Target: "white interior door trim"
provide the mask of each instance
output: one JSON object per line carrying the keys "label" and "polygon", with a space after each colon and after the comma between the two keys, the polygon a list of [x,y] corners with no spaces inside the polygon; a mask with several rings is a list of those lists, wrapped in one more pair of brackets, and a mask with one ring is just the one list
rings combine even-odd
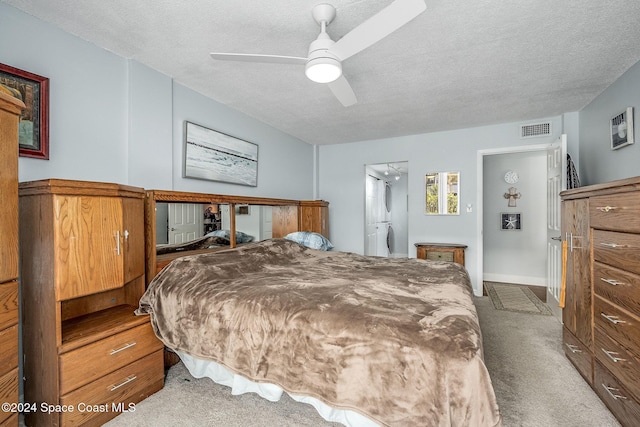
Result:
{"label": "white interior door trim", "polygon": [[[477,213],[476,217],[477,221],[476,226],[476,242],[477,252],[476,263],[477,261],[476,270],[477,274],[474,286],[474,294],[482,297],[484,271],[483,270],[483,194],[484,190],[483,175],[483,160],[486,155],[508,154],[517,153],[539,151],[546,151],[551,143],[529,145],[510,147],[506,147],[478,150],[477,153],[477,178],[476,176],[477,190],[476,207]],[[557,137],[552,140],[555,141]]]}

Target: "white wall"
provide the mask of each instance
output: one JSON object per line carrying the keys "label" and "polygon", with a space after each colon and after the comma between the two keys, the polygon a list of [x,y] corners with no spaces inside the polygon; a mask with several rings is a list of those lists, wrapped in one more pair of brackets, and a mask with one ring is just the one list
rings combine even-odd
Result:
{"label": "white wall", "polygon": [[[546,187],[546,151],[541,151],[527,152],[484,156],[483,175],[483,258],[484,280],[533,285],[546,285],[547,224]],[[503,231],[500,226],[500,215],[502,213],[521,213],[522,229],[517,231]],[[510,186],[516,187],[521,196],[516,202],[517,207],[508,207],[508,200],[503,197]],[[519,182],[512,185],[504,182],[504,175],[509,169],[519,173]]]}
{"label": "white wall", "polygon": [[[314,195],[314,147],[174,82],[171,78],[134,61],[123,58],[71,35],[0,2],[0,62],[50,78],[50,160],[19,158],[19,181],[26,181],[50,178],[113,182],[138,186],[145,188],[297,199],[311,199]],[[182,178],[183,134],[184,119],[259,144],[258,187],[251,187]]]}
{"label": "white wall", "polygon": [[[640,169],[638,165],[640,157],[640,61],[627,71],[580,112],[580,177],[582,185],[589,185],[636,176],[640,175]],[[635,108],[635,144],[615,150],[610,150],[610,118],[624,111],[629,105]]]}
{"label": "white wall", "polygon": [[[561,134],[564,120],[576,120],[558,116],[549,119],[552,123],[553,135],[549,137],[524,139],[519,139],[519,122],[474,128],[344,144],[319,146],[319,189],[321,198],[330,201],[330,217],[332,241],[338,250],[364,253],[364,221],[365,181],[362,167],[367,164],[384,163],[401,158],[409,159],[408,192],[408,232],[409,238],[407,252],[411,258],[416,256],[414,243],[423,241],[467,244],[466,266],[469,271],[476,293],[480,292],[481,278],[478,278],[478,250],[477,237],[481,226],[478,222],[477,211],[478,193],[480,189],[477,184],[477,154],[479,150],[551,143]],[[460,188],[461,214],[454,216],[425,216],[424,211],[424,177],[427,172],[449,171],[461,171]],[[466,204],[472,204],[473,213],[466,213]]]}

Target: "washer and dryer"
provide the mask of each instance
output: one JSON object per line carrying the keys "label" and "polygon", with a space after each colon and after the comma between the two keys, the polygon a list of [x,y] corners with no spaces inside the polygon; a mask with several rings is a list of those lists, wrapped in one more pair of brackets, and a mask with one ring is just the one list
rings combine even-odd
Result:
{"label": "washer and dryer", "polygon": [[380,207],[381,214],[380,218],[384,220],[376,224],[377,228],[377,251],[376,256],[390,257],[393,253],[393,242],[394,238],[393,233],[393,229],[391,223],[391,206],[392,202],[391,197],[391,183],[384,181],[379,181],[380,195],[379,199],[381,200]]}

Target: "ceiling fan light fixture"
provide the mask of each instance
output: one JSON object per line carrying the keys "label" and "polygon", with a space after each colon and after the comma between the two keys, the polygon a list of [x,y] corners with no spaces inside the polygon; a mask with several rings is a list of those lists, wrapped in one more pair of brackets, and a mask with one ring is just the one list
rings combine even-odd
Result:
{"label": "ceiling fan light fixture", "polygon": [[320,57],[309,60],[306,65],[305,74],[310,80],[319,83],[329,83],[338,79],[342,74],[342,69],[340,61],[327,57]]}

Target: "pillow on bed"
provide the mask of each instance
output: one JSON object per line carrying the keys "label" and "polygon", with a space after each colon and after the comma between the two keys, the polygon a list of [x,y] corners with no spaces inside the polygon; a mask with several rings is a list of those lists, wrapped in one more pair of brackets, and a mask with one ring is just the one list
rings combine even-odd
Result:
{"label": "pillow on bed", "polygon": [[[244,243],[253,242],[254,237],[245,233],[236,230],[236,243]],[[223,237],[229,240],[230,236],[230,230],[216,230],[207,234],[206,236],[216,236]]]}
{"label": "pillow on bed", "polygon": [[286,239],[296,242],[310,248],[314,249],[327,251],[333,249],[334,247],[330,241],[325,237],[319,233],[303,231],[304,232],[294,232],[289,234],[285,236],[285,240]]}

